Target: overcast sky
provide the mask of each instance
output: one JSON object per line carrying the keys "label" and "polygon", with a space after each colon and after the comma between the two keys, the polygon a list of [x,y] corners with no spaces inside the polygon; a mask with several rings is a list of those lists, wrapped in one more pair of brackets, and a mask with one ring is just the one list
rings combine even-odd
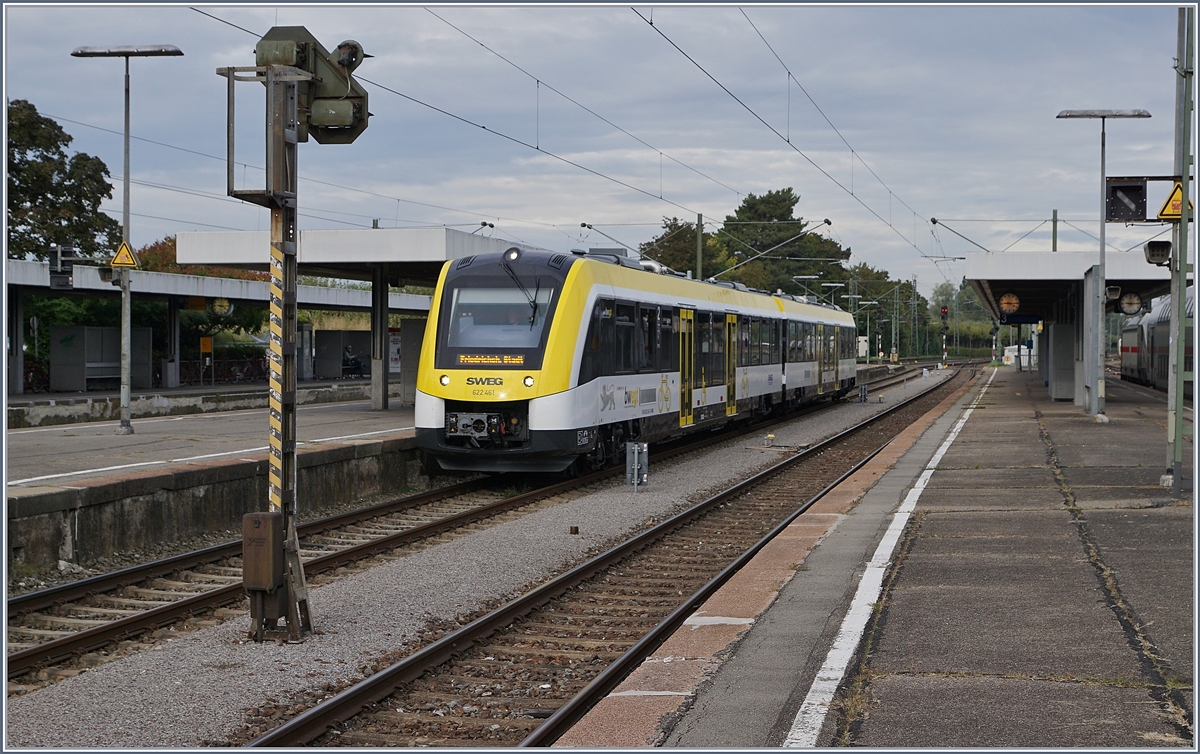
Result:
{"label": "overcast sky", "polygon": [[[300,145],[300,228],[450,226],[469,231],[491,221],[487,233],[559,250],[615,245],[597,231],[634,246],[657,235],[664,217],[721,222],[748,195],[790,186],[801,196],[796,215],[834,223],[822,232],[853,250],[853,258],[907,279],[916,274],[922,292],[965,273],[962,261],[934,261],[980,249],[928,221],[932,216],[991,251],[1049,251],[1051,210],[1059,211],[1059,250],[1097,250],[1100,212],[1100,122],[1054,118],[1061,109],[1147,109],[1150,120],[1108,120],[1108,175],[1170,175],[1173,155],[1177,9],[1166,5],[1027,7],[939,6],[486,6],[8,5],[4,8],[5,97],[30,101],[75,138],[71,148],[103,158],[116,186],[103,208],[120,219],[123,127],[122,60],[71,58],[78,46],[174,44],[185,57],[132,60],[132,241],[136,247],[184,230],[267,229],[269,212],[225,197],[225,83],[215,68],[254,65],[253,45],[272,25],[305,25],[328,49],[352,37],[371,55],[355,74],[369,80],[370,126],[353,145]],[[238,84],[238,187],[262,188],[263,88]],[[1108,225],[1108,241],[1116,249],[1136,249],[1163,227]],[[1150,215],[1166,200],[1169,184],[1150,184]]]}

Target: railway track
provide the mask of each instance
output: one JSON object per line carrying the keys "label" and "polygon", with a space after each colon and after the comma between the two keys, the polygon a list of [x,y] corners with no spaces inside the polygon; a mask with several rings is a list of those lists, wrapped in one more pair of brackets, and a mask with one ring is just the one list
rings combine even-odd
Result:
{"label": "railway track", "polygon": [[249,746],[480,746],[549,745],[661,644],[682,622],[778,532],[965,379],[963,374],[782,462],[664,522],[425,647],[251,741]]}
{"label": "railway track", "polygon": [[[202,626],[220,619],[214,612],[243,602],[240,540],[227,543],[8,599],[8,680],[13,680],[57,664],[75,662],[80,658],[190,619]],[[619,467],[511,496],[500,493],[494,480],[481,479],[395,500],[301,525],[298,531],[306,576],[310,579],[374,557],[398,557],[397,548],[428,546],[440,537],[490,519],[498,523],[507,514],[539,504],[553,504],[581,493],[587,486],[623,472]],[[656,455],[656,462],[780,421],[789,421],[824,406],[820,405],[776,420],[682,444]],[[872,383],[872,387],[885,387],[907,378],[898,374]]]}

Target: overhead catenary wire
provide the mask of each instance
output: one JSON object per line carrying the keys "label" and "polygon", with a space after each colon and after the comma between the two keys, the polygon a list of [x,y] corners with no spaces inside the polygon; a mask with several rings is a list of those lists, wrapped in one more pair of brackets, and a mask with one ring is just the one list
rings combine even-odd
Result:
{"label": "overhead catenary wire", "polygon": [[[738,8],[764,44],[784,69],[787,74],[789,83],[793,81],[829,126],[850,151],[853,158],[858,158],[871,174],[889,193],[889,200],[894,198],[909,211],[915,214],[914,210],[896,194],[892,190],[864,160],[860,157],[858,153],[789,68],[766,38],[742,8]],[[789,129],[790,127],[790,103],[789,105]],[[790,102],[790,86],[789,88],[789,104]]]}
{"label": "overhead catenary wire", "polygon": [[[444,115],[467,125],[479,128],[493,135],[547,156],[597,177],[617,184],[629,189],[666,203],[693,214],[699,214],[697,211],[647,190],[616,178],[552,152],[543,149],[537,144],[531,144],[523,139],[519,138],[477,122],[411,96],[380,83],[359,75],[357,79],[406,100]],[[255,36],[260,36],[253,32],[233,24],[228,25]],[[193,7],[192,9],[216,20],[222,20]]]}
{"label": "overhead catenary wire", "polygon": [[447,116],[460,122],[477,128],[517,145],[522,146],[576,168],[597,177],[658,200],[693,214],[699,214],[696,210],[661,196],[652,191],[644,189],[581,164],[524,140],[441,108],[359,75],[357,79],[416,104]]}
{"label": "overhead catenary wire", "polygon": [[[435,204],[384,194],[366,189],[339,184],[301,175],[300,180],[310,183],[354,192],[387,200],[480,217],[484,216],[505,221],[553,228],[558,229],[556,224],[524,219],[490,215],[483,212]],[[130,135],[131,140],[138,141],[226,163],[227,157],[223,155],[218,156],[179,146],[138,136]],[[54,114],[43,112],[46,117],[120,136],[123,132]],[[432,223],[426,220],[405,219],[405,222],[419,223],[428,226],[443,226],[448,224]],[[261,166],[238,161],[235,164],[261,171],[265,169]],[[240,200],[228,199],[233,203]]]}
{"label": "overhead catenary wire", "polygon": [[654,23],[635,8],[630,8],[669,44],[673,47],[699,70],[740,105],[752,116],[783,141],[793,150],[823,175],[888,227],[923,257],[930,257],[917,246],[914,240],[909,239],[891,222],[885,219],[851,190],[790,141],[753,109],[669,37]]}
{"label": "overhead catenary wire", "polygon": [[509,59],[458,26],[426,7],[425,10],[490,53],[535,81],[539,87],[545,87],[559,96],[646,147],[658,153],[661,158],[665,158],[686,169],[736,194],[739,198],[744,196],[745,192],[740,191],[694,167],[687,164],[653,146],[641,138],[563,92]]}

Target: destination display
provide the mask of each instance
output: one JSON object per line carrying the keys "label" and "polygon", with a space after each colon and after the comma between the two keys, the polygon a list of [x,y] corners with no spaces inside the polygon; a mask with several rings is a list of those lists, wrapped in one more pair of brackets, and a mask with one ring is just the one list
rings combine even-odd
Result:
{"label": "destination display", "polygon": [[458,364],[463,365],[471,365],[482,366],[491,365],[520,366],[525,364],[524,354],[459,354],[457,358]]}

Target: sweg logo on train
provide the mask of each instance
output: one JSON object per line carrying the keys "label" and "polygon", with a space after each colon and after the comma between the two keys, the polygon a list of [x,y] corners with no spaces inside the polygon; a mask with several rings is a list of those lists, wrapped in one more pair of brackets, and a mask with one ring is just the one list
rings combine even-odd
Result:
{"label": "sweg logo on train", "polygon": [[489,385],[496,386],[503,385],[503,378],[493,377],[469,377],[465,380],[467,385]]}

